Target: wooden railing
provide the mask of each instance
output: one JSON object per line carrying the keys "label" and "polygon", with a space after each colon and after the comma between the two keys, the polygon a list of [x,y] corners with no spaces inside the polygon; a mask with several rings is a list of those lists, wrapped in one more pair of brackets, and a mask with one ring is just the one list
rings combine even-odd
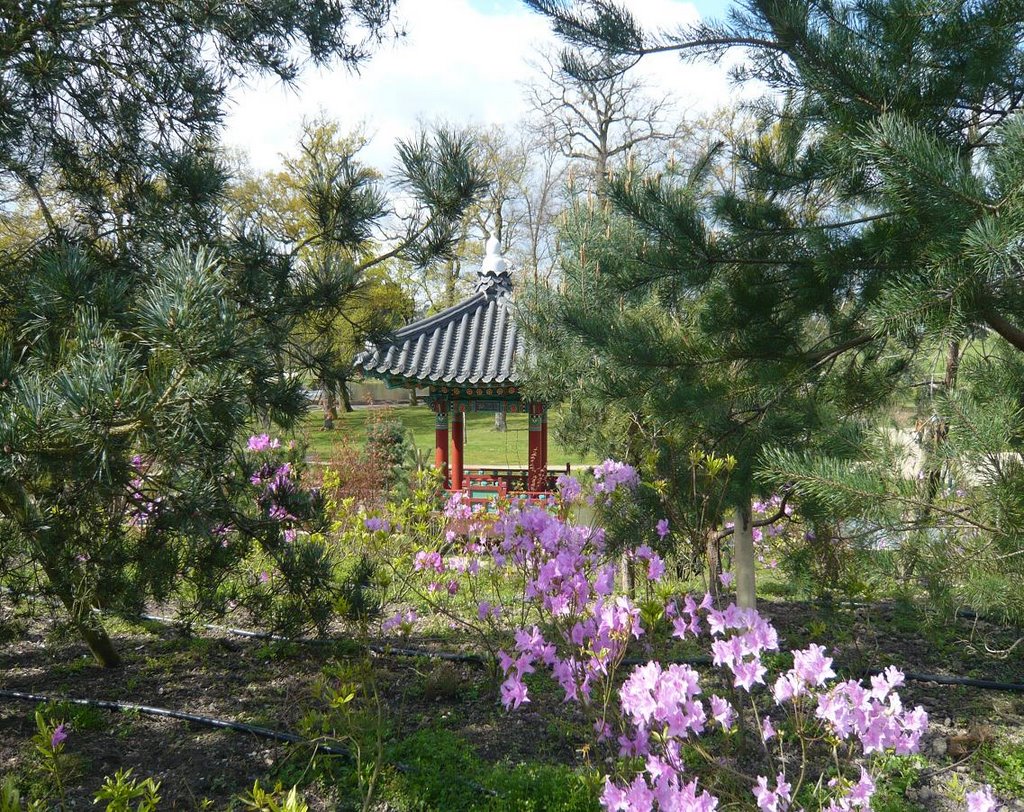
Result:
{"label": "wooden railing", "polygon": [[540,500],[555,492],[558,475],[571,473],[570,465],[566,464],[564,468],[548,468],[545,475],[545,489],[541,491],[531,491],[528,487],[528,472],[527,468],[509,467],[494,467],[488,466],[467,468],[464,472],[464,489],[468,496],[471,504],[484,504],[496,501],[504,501],[511,498],[522,497],[532,500]]}

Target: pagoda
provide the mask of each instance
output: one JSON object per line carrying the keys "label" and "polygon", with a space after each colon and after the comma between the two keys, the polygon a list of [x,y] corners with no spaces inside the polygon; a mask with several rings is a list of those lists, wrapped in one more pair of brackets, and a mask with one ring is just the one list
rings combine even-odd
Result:
{"label": "pagoda", "polygon": [[[523,400],[516,364],[522,360],[523,347],[513,311],[511,265],[500,255],[498,240],[492,237],[487,242],[486,254],[477,276],[474,295],[453,306],[402,328],[380,343],[371,343],[354,359],[355,372],[382,380],[392,387],[429,388],[428,402],[435,415],[435,466],[443,472],[445,484],[451,491],[466,491],[474,500],[514,494],[537,495],[553,491],[554,480],[547,467],[547,407],[543,402]],[[473,412],[527,413],[529,417],[528,466],[526,470],[494,467],[467,469],[464,463],[466,413]]]}

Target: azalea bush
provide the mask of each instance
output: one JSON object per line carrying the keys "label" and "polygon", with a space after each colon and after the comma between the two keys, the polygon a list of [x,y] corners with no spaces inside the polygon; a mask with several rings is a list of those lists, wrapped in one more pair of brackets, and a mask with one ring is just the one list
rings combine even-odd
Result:
{"label": "azalea bush", "polygon": [[342,558],[328,537],[327,505],[319,479],[304,461],[303,450],[294,443],[283,444],[265,433],[251,436],[237,462],[249,484],[234,521],[213,529],[225,550],[237,549],[237,562],[220,587],[208,591],[222,600],[220,610],[244,610],[255,623],[294,635],[310,630],[325,632],[335,616],[339,590],[337,574]]}
{"label": "azalea bush", "polygon": [[[560,478],[558,498],[547,503],[514,502],[491,512],[472,507],[462,494],[453,494],[444,511],[447,526],[436,547],[420,547],[413,554],[410,590],[455,625],[476,633],[487,651],[494,651],[502,677],[500,700],[511,711],[531,701],[530,688],[539,673],[547,673],[558,685],[566,701],[577,703],[593,722],[593,752],[615,766],[606,776],[601,802],[606,810],[713,810],[726,807],[776,812],[792,809],[868,810],[887,755],[916,753],[929,721],[924,709],[904,707],[898,692],[904,674],[892,667],[864,682],[839,679],[826,649],[818,644],[794,651],[782,651],[777,630],[754,610],[718,605],[710,593],[700,597],[673,594],[665,579],[666,564],[654,547],[670,532],[668,519],[657,521],[642,544],[610,551],[602,527],[576,521],[582,512],[592,514],[628,498],[640,479],[631,467],[609,461],[597,467],[588,487],[568,475]],[[756,505],[755,518],[768,519],[755,539],[763,567],[777,566],[774,547],[799,530],[781,496]],[[688,662],[656,659],[654,646],[671,641],[707,652],[714,670],[700,673]],[[618,558],[624,551],[641,577],[636,599],[617,592]],[[995,810],[998,803],[986,788],[968,796],[972,810]],[[417,618],[408,611],[393,614],[389,628],[410,627]]]}
{"label": "azalea bush", "polygon": [[[591,525],[573,523],[567,516],[582,503],[582,488],[575,478],[563,475],[559,480],[560,499],[541,504],[518,500],[504,506],[497,512],[486,511],[481,504],[473,507],[463,493],[454,493],[443,507],[443,526],[427,524],[405,536],[415,543],[411,562],[391,558],[392,572],[407,585],[408,595],[459,630],[471,636],[489,656],[496,676],[503,646],[511,645],[515,631],[529,621],[562,622],[562,612],[553,605],[535,604],[537,584],[560,582],[564,571],[603,567],[603,579],[593,587],[586,581],[577,583],[578,592],[564,599],[581,612],[599,595],[610,595],[616,571],[605,548],[603,529]],[[636,470],[610,461],[595,469],[589,499],[610,503],[617,491],[637,484]],[[396,628],[408,631],[418,617],[407,609],[394,613],[384,624],[384,632]],[[648,546],[634,552],[661,572],[665,564]],[[367,520],[385,532],[382,523],[390,520],[376,517]]]}
{"label": "azalea bush", "polygon": [[[406,477],[410,483],[402,496],[383,488],[383,480],[367,491],[352,488],[351,457],[330,460],[326,466],[312,466],[305,462],[300,448],[263,435],[255,435],[248,440],[244,462],[251,486],[248,499],[257,506],[257,516],[246,528],[260,540],[249,548],[229,585],[233,607],[248,611],[257,622],[292,634],[312,629],[324,634],[331,623],[340,619],[355,624],[364,636],[385,606],[400,603],[408,595],[407,572],[411,549],[425,539],[438,539],[443,531],[439,514],[441,483],[435,471],[421,471]],[[240,528],[224,528],[224,545],[231,545],[244,539]],[[382,475],[384,468],[375,462],[370,468],[374,476]],[[377,460],[379,454],[367,452],[369,460]]]}

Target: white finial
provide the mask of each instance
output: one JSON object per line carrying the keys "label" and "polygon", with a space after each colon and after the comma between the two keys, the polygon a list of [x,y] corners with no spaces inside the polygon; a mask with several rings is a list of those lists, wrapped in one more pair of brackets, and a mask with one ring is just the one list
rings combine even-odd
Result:
{"label": "white finial", "polygon": [[481,269],[482,272],[493,272],[500,273],[509,269],[509,263],[504,259],[500,253],[500,244],[497,238],[491,235],[486,243],[486,252]]}

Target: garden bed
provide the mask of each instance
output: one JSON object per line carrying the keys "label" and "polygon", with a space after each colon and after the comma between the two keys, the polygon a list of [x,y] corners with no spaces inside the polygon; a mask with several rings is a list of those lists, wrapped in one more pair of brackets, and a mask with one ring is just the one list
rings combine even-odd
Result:
{"label": "garden bed", "polygon": [[[594,788],[588,766],[588,729],[576,705],[561,702],[561,694],[546,676],[531,678],[531,703],[509,713],[495,701],[486,669],[478,664],[394,655],[384,652],[371,655],[389,766],[380,779],[377,809],[442,809],[531,808],[544,809],[556,790],[564,795],[561,808],[586,809]],[[210,630],[189,638],[164,625],[119,627],[116,639],[126,663],[114,672],[96,668],[82,645],[61,637],[52,625],[34,620],[19,642],[7,644],[0,655],[4,690],[139,703],[290,731],[304,730],[303,717],[325,704],[317,686],[342,679],[363,657],[354,644],[304,645],[248,639]],[[299,784],[312,810],[356,807],[358,791],[345,758],[312,755],[312,749],[137,713],[47,708],[70,718],[68,808],[88,808],[103,777],[122,767],[161,781],[162,809],[229,808],[254,782]],[[923,704],[932,721],[919,758],[897,763],[875,808],[886,810],[958,809],[957,799],[978,782],[993,783],[1004,799],[1024,796],[1024,694],[911,682],[899,691],[905,705]],[[984,647],[1011,646],[1018,633],[979,620],[923,618],[912,606],[892,604],[826,609],[803,601],[772,601],[761,606],[791,649],[817,640],[837,650],[836,665],[857,671],[895,664],[914,672],[963,675],[1017,683],[1024,675],[1020,656],[990,656]],[[17,775],[24,792],[48,780],[35,768],[31,740],[36,730],[33,704],[0,699],[0,775]],[[462,639],[449,635],[392,641],[397,645],[448,651],[464,650]],[[631,654],[646,656],[639,644]]]}

